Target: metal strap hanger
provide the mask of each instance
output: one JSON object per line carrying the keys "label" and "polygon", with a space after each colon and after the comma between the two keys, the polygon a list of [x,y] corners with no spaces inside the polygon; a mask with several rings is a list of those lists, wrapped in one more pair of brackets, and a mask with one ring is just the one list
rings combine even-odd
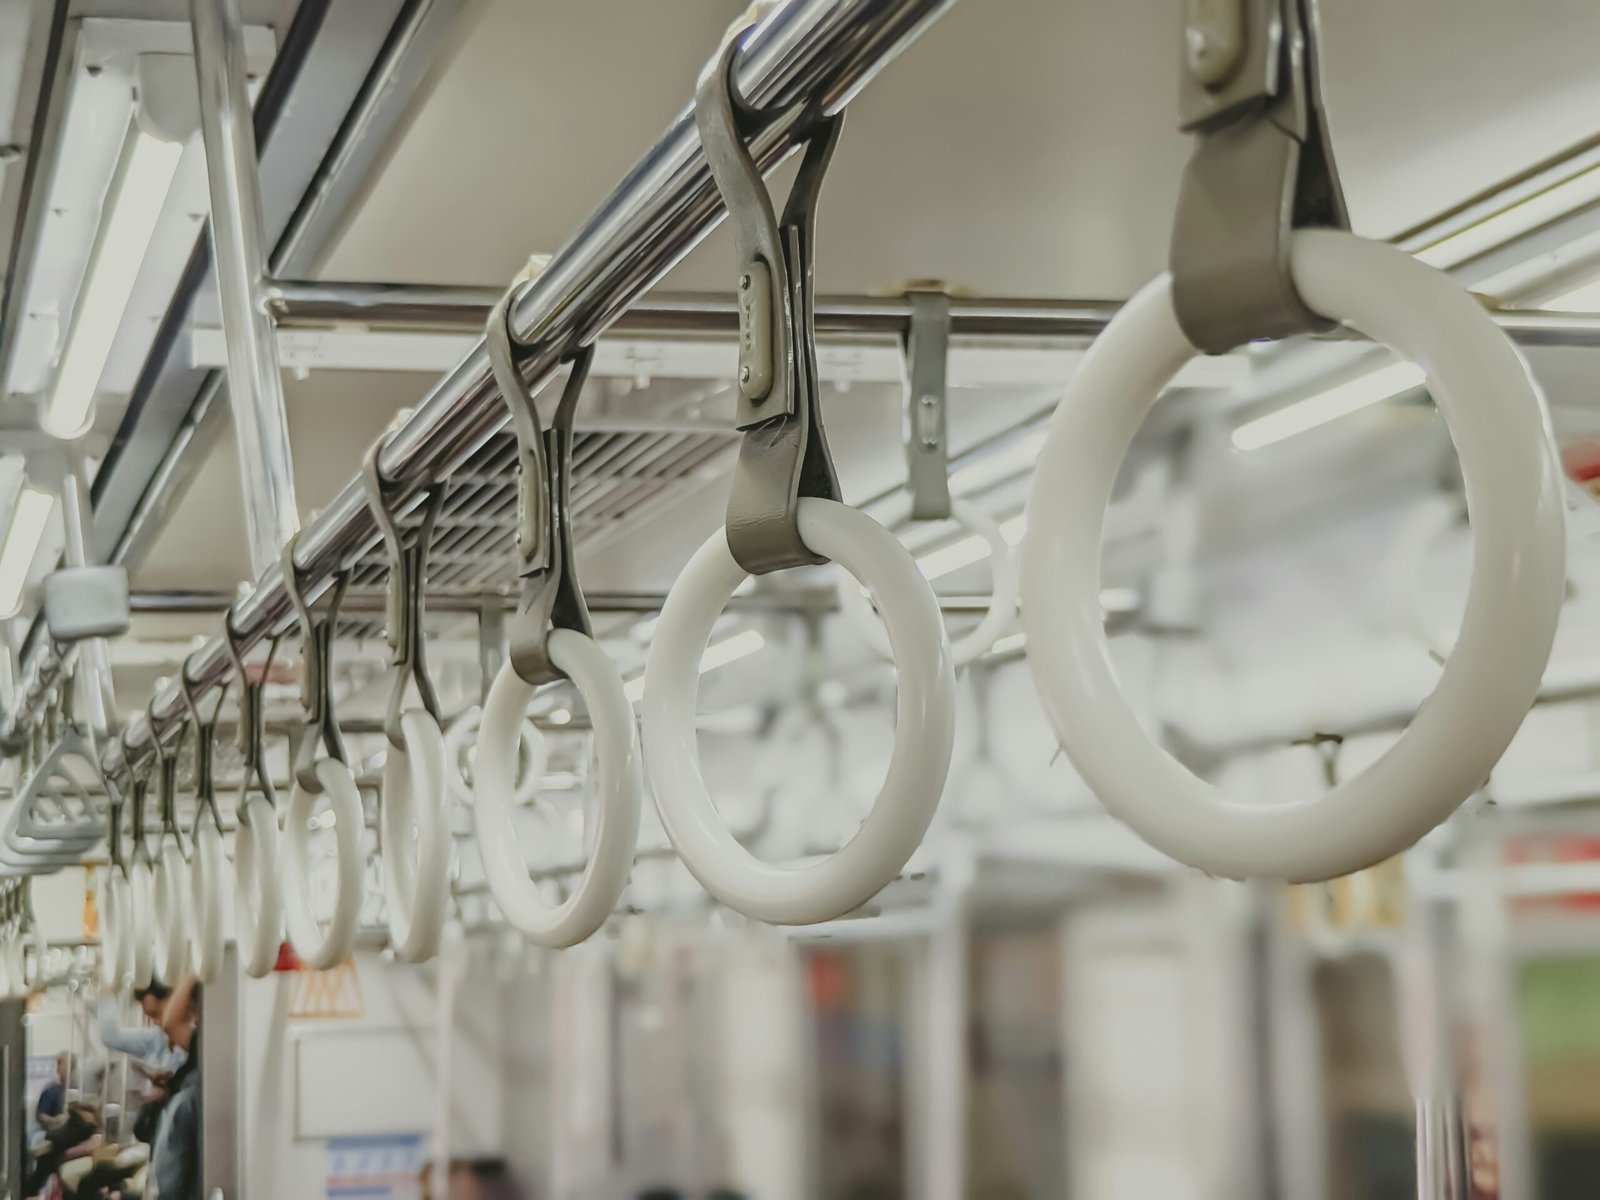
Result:
{"label": "metal strap hanger", "polygon": [[209,714],[203,712],[195,686],[188,669],[193,655],[181,666],[179,678],[181,694],[189,714],[194,737],[193,787],[196,798],[195,824],[191,827],[191,838],[197,833],[202,821],[209,820],[220,833],[222,825],[215,794],[215,732],[219,714],[226,700],[230,682],[225,680],[219,688],[216,701]]}
{"label": "metal strap hanger", "polygon": [[390,649],[389,670],[391,686],[383,727],[392,746],[405,749],[401,724],[408,684],[414,684],[421,704],[437,724],[442,720],[436,689],[428,671],[423,630],[429,550],[436,522],[448,490],[448,480],[429,488],[421,505],[421,520],[408,540],[400,524],[400,516],[385,492],[377,461],[385,441],[380,438],[369,450],[363,461],[363,477],[370,507],[381,530],[390,560],[386,600],[386,638]]}
{"label": "metal strap hanger", "polygon": [[264,690],[282,635],[274,635],[267,639],[267,650],[256,677],[252,679],[245,661],[240,637],[234,626],[231,610],[225,619],[225,641],[239,681],[240,693],[237,741],[243,760],[243,768],[238,811],[240,821],[248,821],[247,806],[242,801],[248,796],[252,782],[261,795],[275,808],[277,799],[265,756],[265,719]]}
{"label": "metal strap hanger", "polygon": [[1316,0],[1185,0],[1184,65],[1180,81],[1181,129],[1196,135],[1196,146],[1182,177],[1170,254],[1174,306],[1180,327],[1193,345],[1209,353],[1223,353],[1249,341],[1327,329],[1333,324],[1309,309],[1300,298],[1289,271],[1289,238],[1294,228],[1319,227],[1349,230],[1349,218],[1328,138],[1318,72]]}
{"label": "metal strap hanger", "polygon": [[509,325],[509,310],[515,289],[506,293],[490,315],[486,335],[493,375],[512,414],[518,463],[517,571],[521,584],[520,602],[507,624],[510,663],[522,680],[535,686],[565,677],[550,659],[546,642],[551,630],[564,627],[592,637],[591,620],[577,575],[570,506],[574,422],[577,406],[592,363],[592,345],[574,352],[561,396],[548,429],[543,425],[534,395],[530,393],[518,366],[533,349],[517,340]]}
{"label": "metal strap hanger", "polygon": [[334,576],[325,603],[318,612],[304,592],[302,577],[293,557],[300,536],[297,532],[285,545],[281,561],[285,584],[303,636],[303,663],[301,698],[305,729],[294,759],[294,776],[299,785],[311,794],[323,791],[315,766],[321,756],[346,764],[346,751],[332,703],[332,651],[339,607],[348,584],[350,567],[342,567]]}
{"label": "metal strap hanger", "polygon": [[[154,697],[147,707],[147,716],[152,735],[152,746],[156,757],[157,793],[162,838],[170,836],[182,851],[184,841],[176,819],[176,799],[179,762],[179,750],[177,744],[169,748],[162,740],[157,732],[158,727],[154,717]],[[182,733],[180,728],[179,735],[180,742]]]}
{"label": "metal strap hanger", "polygon": [[694,113],[708,165],[727,208],[738,255],[739,364],[736,427],[744,433],[728,502],[727,541],[734,558],[748,573],[757,574],[828,561],[805,545],[798,528],[797,505],[802,496],[840,500],[840,489],[822,426],[816,361],[813,274],[816,209],[824,177],[843,126],[843,115],[807,114],[803,158],[780,219],[747,142],[768,120],[738,95],[733,75],[740,39],[730,39],[699,80]]}

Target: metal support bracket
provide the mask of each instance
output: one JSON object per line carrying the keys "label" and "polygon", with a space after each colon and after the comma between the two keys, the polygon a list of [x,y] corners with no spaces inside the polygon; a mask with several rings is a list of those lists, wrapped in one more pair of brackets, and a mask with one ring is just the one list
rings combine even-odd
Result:
{"label": "metal support bracket", "polygon": [[305,593],[294,557],[300,534],[294,534],[283,549],[282,566],[285,585],[303,635],[301,701],[306,732],[297,749],[294,765],[294,779],[306,791],[319,794],[323,789],[316,770],[319,742],[324,755],[345,763],[346,752],[332,702],[332,654],[338,610],[349,580],[349,567],[337,571],[322,611],[315,611]]}
{"label": "metal support bracket", "polygon": [[535,686],[565,677],[549,659],[547,641],[550,630],[565,627],[592,636],[591,620],[578,578],[571,522],[570,499],[575,413],[593,360],[594,346],[583,347],[572,356],[568,376],[549,428],[544,428],[534,395],[529,391],[518,364],[532,349],[517,341],[508,324],[511,292],[491,312],[486,334],[493,374],[511,413],[518,449],[518,498],[517,543],[521,597],[509,624],[509,658],[519,678]]}
{"label": "metal support bracket", "polygon": [[392,746],[404,750],[406,745],[401,723],[408,686],[414,683],[422,707],[438,722],[442,717],[436,690],[427,667],[423,622],[425,607],[428,554],[436,522],[448,489],[448,482],[441,482],[427,490],[422,502],[420,522],[408,542],[400,525],[400,518],[385,491],[377,460],[386,441],[380,438],[366,454],[363,466],[363,478],[370,506],[383,536],[391,560],[386,597],[386,636],[390,650],[389,670],[391,687],[383,729]]}
{"label": "metal support bracket", "polygon": [[904,430],[912,520],[944,520],[952,515],[948,476],[948,447],[946,417],[948,352],[950,332],[950,297],[944,292],[916,291],[909,293],[910,319],[905,345],[908,387],[905,399]]}
{"label": "metal support bracket", "polygon": [[827,561],[806,547],[798,529],[797,508],[800,497],[840,498],[839,488],[822,425],[816,362],[813,270],[816,208],[823,180],[842,128],[843,116],[806,115],[803,158],[780,220],[745,138],[763,124],[763,115],[747,106],[737,92],[732,71],[741,40],[734,37],[708,67],[697,86],[695,118],[707,164],[727,208],[738,255],[740,350],[736,427],[744,433],[729,499],[726,538],[735,560],[752,575]]}
{"label": "metal support bracket", "polygon": [[1292,280],[1288,255],[1291,230],[1308,227],[1349,228],[1348,216],[1329,143],[1318,78],[1316,0],[1185,0],[1184,63],[1181,75],[1181,129],[1196,134],[1196,146],[1182,178],[1170,254],[1174,307],[1180,327],[1195,346],[1208,353],[1224,353],[1252,339],[1273,338],[1328,328],[1331,324],[1304,305]]}

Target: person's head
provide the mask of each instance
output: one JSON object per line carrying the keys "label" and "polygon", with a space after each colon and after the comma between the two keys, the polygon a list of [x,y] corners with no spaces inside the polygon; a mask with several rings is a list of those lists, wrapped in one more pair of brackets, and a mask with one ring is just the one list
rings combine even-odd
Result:
{"label": "person's head", "polygon": [[56,1056],[56,1074],[57,1082],[65,1086],[68,1081],[70,1062],[69,1054],[65,1050]]}
{"label": "person's head", "polygon": [[134,995],[146,1019],[159,1023],[162,1019],[166,1004],[171,994],[170,989],[160,982],[153,982],[144,988],[136,989]]}

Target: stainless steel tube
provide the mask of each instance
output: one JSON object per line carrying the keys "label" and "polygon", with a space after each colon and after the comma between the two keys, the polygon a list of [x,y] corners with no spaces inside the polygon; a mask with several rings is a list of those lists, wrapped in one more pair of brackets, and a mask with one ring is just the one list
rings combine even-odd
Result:
{"label": "stainless steel tube", "polygon": [[[480,328],[500,293],[476,287],[355,282],[269,280],[263,290],[264,304],[282,329],[358,321],[373,327]],[[953,334],[1019,337],[1091,337],[1098,333],[1121,305],[1116,301],[951,297],[950,302]],[[642,334],[734,334],[738,329],[737,308],[731,295],[689,292],[647,295],[611,324],[614,331]],[[902,335],[908,332],[911,306],[907,297],[823,295],[816,300],[815,317],[819,335]]]}
{"label": "stainless steel tube", "polygon": [[257,304],[256,288],[267,269],[257,155],[246,78],[238,0],[191,0],[190,7],[211,212],[210,231],[228,364],[228,386],[243,493],[245,522],[253,570],[258,576],[279,557],[282,546],[298,528],[292,464],[276,338],[272,320]]}
{"label": "stainless steel tube", "polygon": [[[525,368],[531,383],[548,382],[568,352],[595,339],[713,228],[724,212],[701,151],[692,111],[684,110],[654,147],[515,301],[512,318],[519,338],[540,347]],[[768,171],[794,147],[796,101],[805,101],[831,113],[843,108],[898,52],[955,2],[951,0],[792,0],[770,14],[742,49],[735,69],[741,92],[757,107],[785,110],[752,142],[754,157]],[[481,343],[442,380],[386,445],[379,464],[383,475],[409,493],[456,468],[508,420]],[[347,562],[378,538],[358,475],[305,529],[296,558],[314,594]],[[291,610],[279,570],[275,565],[258,574],[256,589],[235,608],[234,626],[248,645],[284,624]],[[191,677],[204,688],[216,687],[232,669],[221,639],[214,639],[195,657]],[[169,686],[151,705],[164,734],[183,712],[178,690]],[[132,754],[147,755],[150,731],[144,718],[134,718],[125,737]],[[117,768],[121,748],[111,747],[105,766]]]}
{"label": "stainless steel tube", "polygon": [[[374,327],[479,328],[499,295],[480,288],[433,285],[272,280],[265,287],[263,301],[282,328],[315,327],[341,322],[362,322]],[[1097,336],[1122,304],[1118,300],[958,297],[950,298],[951,333],[962,336],[1081,338]],[[649,335],[736,333],[737,311],[732,296],[704,293],[649,294],[612,323],[615,331]],[[903,336],[909,329],[910,303],[906,297],[823,295],[816,301],[816,325],[819,335]],[[1600,314],[1504,308],[1491,315],[1515,342],[1530,346],[1600,347]],[[1342,326],[1317,335],[1320,339],[1360,340],[1363,335]]]}

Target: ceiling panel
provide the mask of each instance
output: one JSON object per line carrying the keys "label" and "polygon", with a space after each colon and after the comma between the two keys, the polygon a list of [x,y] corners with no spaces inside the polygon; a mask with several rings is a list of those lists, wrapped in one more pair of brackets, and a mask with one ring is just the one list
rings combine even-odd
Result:
{"label": "ceiling panel", "polygon": [[[907,278],[940,278],[989,294],[1124,296],[1162,265],[1184,141],[1174,130],[1177,4],[1171,0],[965,0],[895,61],[855,104],[826,189],[820,218],[819,287],[826,292],[893,288]],[[509,279],[529,253],[554,251],[682,108],[722,29],[743,6],[723,0],[496,0],[482,4],[325,268],[326,277],[494,284]],[[1585,0],[1532,0],[1514,5],[1475,5],[1465,20],[1457,0],[1345,0],[1325,7],[1327,89],[1339,155],[1358,227],[1375,235],[1390,235],[1594,132],[1600,95],[1591,49],[1600,39],[1600,7]],[[673,287],[724,287],[729,251],[717,240],[678,268]]]}

